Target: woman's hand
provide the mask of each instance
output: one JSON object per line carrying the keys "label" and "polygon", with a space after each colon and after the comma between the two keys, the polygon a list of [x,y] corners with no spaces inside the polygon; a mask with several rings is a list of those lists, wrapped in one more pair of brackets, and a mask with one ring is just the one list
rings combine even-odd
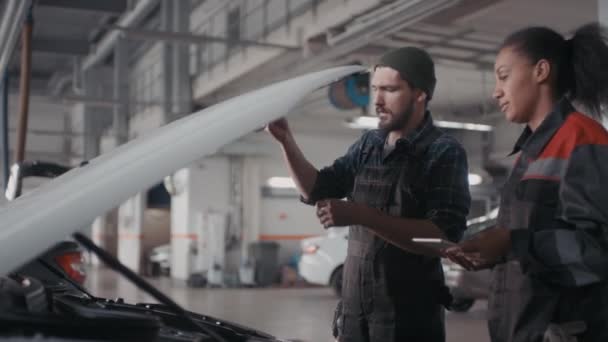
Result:
{"label": "woman's hand", "polygon": [[498,227],[488,229],[477,234],[470,239],[462,242],[455,247],[449,248],[444,251],[446,257],[468,270],[477,270],[489,267],[497,263],[501,258],[507,254],[511,246],[510,233],[509,229]]}

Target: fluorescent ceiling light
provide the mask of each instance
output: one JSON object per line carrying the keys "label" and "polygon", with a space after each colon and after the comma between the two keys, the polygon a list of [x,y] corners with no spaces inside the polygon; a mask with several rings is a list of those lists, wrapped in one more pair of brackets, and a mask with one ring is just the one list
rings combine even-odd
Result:
{"label": "fluorescent ceiling light", "polygon": [[[489,125],[470,123],[438,120],[434,122],[437,127],[452,129],[457,129],[475,131],[488,132],[493,130],[493,127]],[[347,120],[347,126],[354,129],[374,129],[378,127],[378,123],[379,119],[377,117],[365,116],[362,116]]]}
{"label": "fluorescent ceiling light", "polygon": [[293,188],[294,190],[296,187],[295,182],[289,177],[272,177],[267,180],[266,185],[272,188],[289,189]]}
{"label": "fluorescent ceiling light", "polygon": [[374,129],[378,127],[378,124],[379,120],[377,117],[365,116],[361,116],[353,119],[347,119],[347,126],[354,129]]}
{"label": "fluorescent ceiling light", "polygon": [[481,184],[483,179],[482,178],[479,174],[468,173],[468,179],[469,185],[473,185],[473,186]]}
{"label": "fluorescent ceiling light", "polygon": [[461,129],[465,130],[478,131],[492,131],[493,127],[488,125],[471,123],[456,122],[450,121],[445,121],[439,120],[435,122],[436,126],[443,128]]}

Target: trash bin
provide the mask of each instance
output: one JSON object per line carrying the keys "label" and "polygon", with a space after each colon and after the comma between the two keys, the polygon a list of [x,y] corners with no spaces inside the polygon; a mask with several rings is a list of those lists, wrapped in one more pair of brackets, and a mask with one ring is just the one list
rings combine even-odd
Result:
{"label": "trash bin", "polygon": [[255,281],[258,286],[271,286],[275,281],[279,272],[278,257],[279,245],[277,242],[267,241],[260,241],[249,244],[249,255],[253,260],[255,268]]}

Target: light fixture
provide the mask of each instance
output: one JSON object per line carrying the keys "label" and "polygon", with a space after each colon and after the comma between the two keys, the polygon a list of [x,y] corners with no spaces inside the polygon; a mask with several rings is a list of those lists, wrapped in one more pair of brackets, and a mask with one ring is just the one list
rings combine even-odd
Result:
{"label": "light fixture", "polygon": [[[473,131],[488,132],[493,130],[493,127],[489,125],[480,124],[449,121],[438,120],[433,123],[438,127],[450,129],[457,129]],[[355,129],[374,129],[378,127],[379,119],[376,117],[366,116],[362,116],[351,119],[347,119],[346,124],[349,127]]]}
{"label": "light fixture", "polygon": [[468,175],[468,179],[469,185],[471,185],[473,186],[481,184],[483,179],[482,178],[479,174],[469,173]]}
{"label": "light fixture", "polygon": [[439,120],[435,122],[436,126],[443,128],[460,129],[465,130],[476,131],[480,131],[485,132],[493,130],[493,127],[488,125],[471,123],[467,123],[450,121],[445,121]]}
{"label": "light fixture", "polygon": [[365,116],[361,116],[351,119],[347,119],[346,123],[348,127],[355,129],[374,129],[378,127],[378,124],[379,120],[377,117]]}
{"label": "light fixture", "polygon": [[268,179],[266,183],[268,187],[272,188],[289,189],[295,189],[296,187],[295,182],[289,177],[272,177]]}

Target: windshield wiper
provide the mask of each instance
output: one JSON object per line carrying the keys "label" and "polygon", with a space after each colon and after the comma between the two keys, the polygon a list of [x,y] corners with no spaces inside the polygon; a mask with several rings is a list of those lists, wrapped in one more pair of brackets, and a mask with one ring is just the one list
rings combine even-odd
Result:
{"label": "windshield wiper", "polygon": [[197,330],[201,331],[220,342],[228,342],[224,338],[204,325],[200,324],[193,319],[188,312],[170,298],[135,273],[110,254],[98,246],[86,236],[78,232],[73,234],[74,239],[90,251],[97,255],[106,265],[124,276],[136,286],[149,294],[170,309],[179,316],[183,318]]}

